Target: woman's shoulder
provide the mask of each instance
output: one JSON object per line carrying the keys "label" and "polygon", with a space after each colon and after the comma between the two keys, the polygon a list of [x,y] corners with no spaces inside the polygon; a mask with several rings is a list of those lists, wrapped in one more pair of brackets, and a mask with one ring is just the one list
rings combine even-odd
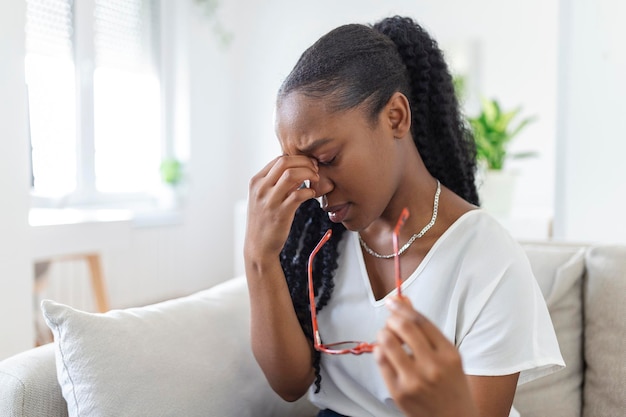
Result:
{"label": "woman's shoulder", "polygon": [[523,259],[525,255],[521,246],[501,224],[495,217],[483,209],[475,208],[464,213],[452,223],[440,238],[440,242],[450,250],[454,250],[460,257],[477,257],[481,259],[488,259],[492,262],[502,261],[514,259]]}
{"label": "woman's shoulder", "polygon": [[510,235],[494,216],[480,207],[476,207],[462,213],[452,221],[447,229],[444,233],[450,233],[456,231],[466,233],[471,232],[472,235],[484,235],[489,234],[499,236],[510,236]]}

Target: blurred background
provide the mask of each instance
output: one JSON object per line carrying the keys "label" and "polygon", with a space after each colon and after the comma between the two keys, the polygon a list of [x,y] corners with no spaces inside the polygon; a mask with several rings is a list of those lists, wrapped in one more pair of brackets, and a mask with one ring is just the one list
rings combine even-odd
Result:
{"label": "blurred background", "polygon": [[[626,201],[626,137],[621,126],[626,115],[626,26],[626,3],[616,0],[423,0],[354,0],[309,2],[278,0],[6,0],[0,1],[0,335],[0,359],[44,341],[50,335],[42,334],[37,303],[46,297],[91,311],[142,305],[204,289],[243,272],[241,254],[248,180],[280,151],[273,129],[275,92],[304,49],[329,30],[344,23],[371,23],[394,14],[412,16],[438,40],[459,86],[466,117],[477,120],[496,103],[503,114],[514,112],[511,130],[529,120],[508,144],[509,155],[520,153],[531,157],[506,159],[502,170],[513,174],[514,182],[505,184],[511,201],[494,203],[489,207],[518,240],[554,240],[591,243],[626,243],[626,220],[623,214]],[[478,178],[486,194],[487,169]]]}

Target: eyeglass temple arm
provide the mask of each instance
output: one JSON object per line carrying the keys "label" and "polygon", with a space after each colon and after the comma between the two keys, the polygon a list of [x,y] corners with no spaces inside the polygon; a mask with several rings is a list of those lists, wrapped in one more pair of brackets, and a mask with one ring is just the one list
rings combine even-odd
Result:
{"label": "eyeglass temple arm", "polygon": [[309,298],[313,331],[314,337],[314,345],[321,345],[321,339],[319,335],[316,313],[316,308],[314,291],[313,280],[313,261],[316,255],[323,245],[329,240],[332,235],[332,229],[328,229],[311,253],[309,257],[308,264],[308,276]]}
{"label": "eyeglass temple arm", "polygon": [[400,297],[401,295],[401,289],[402,281],[400,267],[400,261],[398,253],[399,249],[399,245],[398,242],[400,230],[404,225],[410,214],[408,208],[405,207],[402,211],[395,226],[392,238],[393,242],[394,258],[395,276],[397,292],[397,296]]}

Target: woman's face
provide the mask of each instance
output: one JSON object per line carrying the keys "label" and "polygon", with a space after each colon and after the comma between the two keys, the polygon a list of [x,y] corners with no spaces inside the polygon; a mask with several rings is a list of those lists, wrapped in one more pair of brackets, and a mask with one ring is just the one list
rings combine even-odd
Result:
{"label": "woman's face", "polygon": [[399,155],[401,150],[393,136],[393,131],[384,118],[384,109],[374,126],[365,110],[361,107],[338,112],[329,111],[324,100],[308,97],[297,92],[292,92],[280,100],[276,112],[276,131],[284,154],[288,156],[303,155],[318,161],[320,180],[311,184],[321,199],[322,208],[327,211],[331,221],[341,223],[350,230],[360,230],[366,227],[382,214],[396,192],[401,176],[401,167]]}

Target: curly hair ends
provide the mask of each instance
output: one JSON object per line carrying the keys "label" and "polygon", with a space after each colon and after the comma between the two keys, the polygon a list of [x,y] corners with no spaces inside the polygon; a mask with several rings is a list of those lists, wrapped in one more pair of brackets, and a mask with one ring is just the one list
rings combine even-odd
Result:
{"label": "curly hair ends", "polygon": [[[287,282],[297,318],[307,338],[313,342],[313,335],[308,294],[308,280],[307,269],[308,257],[326,231],[332,228],[333,236],[320,250],[314,260],[313,273],[317,310],[318,312],[328,303],[334,287],[333,274],[337,266],[338,251],[337,247],[345,230],[343,225],[330,222],[326,214],[315,200],[309,200],[301,205],[296,212],[287,241],[280,254],[280,260]],[[320,371],[321,353],[314,350],[312,360],[316,377],[315,383],[317,392],[319,392],[321,380]]]}
{"label": "curly hair ends", "polygon": [[[396,16],[384,19],[372,26],[353,24],[342,26],[326,34],[304,52],[280,88],[277,97],[278,102],[293,91],[324,100],[331,110],[340,111],[362,106],[367,109],[371,123],[375,123],[380,112],[395,92],[402,92],[411,104],[413,138],[427,169],[446,186],[471,203],[479,204],[474,179],[476,166],[474,141],[461,116],[451,77],[441,51],[427,32],[410,18]],[[337,267],[338,245],[345,229],[342,225],[332,223],[314,199],[302,204],[297,211],[287,240],[280,257],[298,319],[306,336],[313,340],[307,286],[307,257],[327,229],[333,229],[333,236],[316,257],[314,286],[318,298],[317,307],[319,311],[328,303],[334,287],[333,276]],[[316,375],[316,393],[320,388],[320,352],[314,351],[312,360]]]}

